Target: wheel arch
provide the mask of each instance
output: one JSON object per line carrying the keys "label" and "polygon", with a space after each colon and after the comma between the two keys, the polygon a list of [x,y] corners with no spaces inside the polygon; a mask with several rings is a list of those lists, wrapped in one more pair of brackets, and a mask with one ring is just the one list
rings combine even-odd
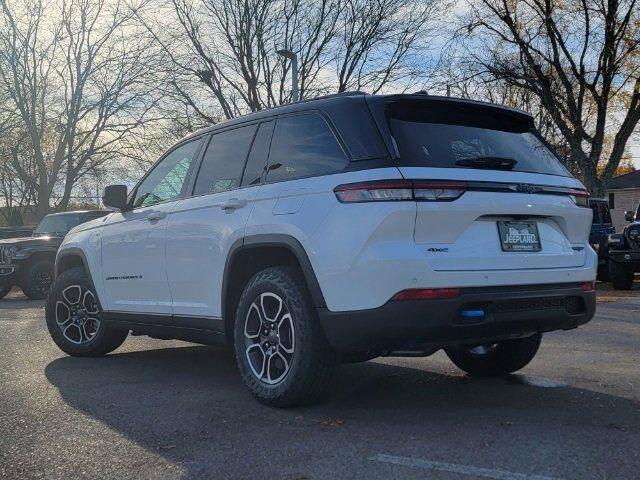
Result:
{"label": "wheel arch", "polygon": [[54,276],[56,277],[65,271],[71,269],[71,268],[82,267],[86,270],[88,276],[91,277],[88,263],[85,254],[81,249],[75,248],[68,248],[61,252],[59,252],[56,258],[54,272]]}
{"label": "wheel arch", "polygon": [[260,234],[245,237],[236,241],[230,249],[224,269],[221,297],[221,309],[227,341],[232,341],[234,316],[236,307],[242,292],[242,286],[258,271],[273,266],[289,265],[297,267],[301,271],[315,307],[320,308],[326,308],[326,303],[307,253],[301,243],[292,236],[284,234]]}

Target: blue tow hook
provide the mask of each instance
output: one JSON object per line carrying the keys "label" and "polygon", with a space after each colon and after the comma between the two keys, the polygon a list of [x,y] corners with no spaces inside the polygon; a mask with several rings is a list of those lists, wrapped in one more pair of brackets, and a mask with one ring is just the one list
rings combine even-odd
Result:
{"label": "blue tow hook", "polygon": [[460,314],[464,317],[471,318],[480,318],[485,316],[485,311],[481,309],[475,309],[471,310],[462,310]]}

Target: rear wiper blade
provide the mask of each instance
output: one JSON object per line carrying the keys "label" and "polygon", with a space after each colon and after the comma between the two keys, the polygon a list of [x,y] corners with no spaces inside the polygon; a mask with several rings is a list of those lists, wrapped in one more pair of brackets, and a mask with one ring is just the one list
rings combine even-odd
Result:
{"label": "rear wiper blade", "polygon": [[512,170],[518,162],[514,158],[503,157],[483,156],[473,158],[463,159],[455,161],[455,165],[465,167],[490,169],[507,170]]}

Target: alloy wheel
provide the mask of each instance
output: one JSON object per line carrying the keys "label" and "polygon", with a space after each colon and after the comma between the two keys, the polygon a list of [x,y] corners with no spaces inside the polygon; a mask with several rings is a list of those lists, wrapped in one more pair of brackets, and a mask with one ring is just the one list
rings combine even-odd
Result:
{"label": "alloy wheel", "polygon": [[278,295],[271,292],[259,294],[251,304],[246,315],[244,326],[245,354],[253,375],[260,381],[270,385],[274,385],[282,381],[290,371],[295,351],[295,335],[293,318],[284,300]]}
{"label": "alloy wheel", "polygon": [[62,292],[61,299],[57,300],[55,310],[56,323],[60,329],[62,334],[68,341],[79,345],[89,343],[96,335],[100,326],[99,313],[99,308],[95,297],[92,291],[81,285],[72,285],[65,288]]}

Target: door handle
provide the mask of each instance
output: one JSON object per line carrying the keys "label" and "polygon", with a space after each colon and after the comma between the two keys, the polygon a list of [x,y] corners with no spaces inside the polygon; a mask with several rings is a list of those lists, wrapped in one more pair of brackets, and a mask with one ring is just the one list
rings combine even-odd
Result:
{"label": "door handle", "polygon": [[158,221],[163,219],[167,217],[167,213],[163,211],[153,211],[155,212],[151,212],[147,217],[147,220],[150,222]]}
{"label": "door handle", "polygon": [[243,199],[233,198],[232,198],[223,202],[220,206],[221,209],[226,211],[230,211],[244,207],[247,203],[247,201]]}

